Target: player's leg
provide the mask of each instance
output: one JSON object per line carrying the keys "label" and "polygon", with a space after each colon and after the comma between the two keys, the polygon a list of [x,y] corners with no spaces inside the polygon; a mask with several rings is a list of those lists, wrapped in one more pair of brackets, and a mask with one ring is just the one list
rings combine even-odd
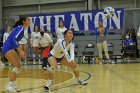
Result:
{"label": "player's leg", "polygon": [[38,64],[41,64],[41,50],[38,46],[37,50],[38,58]]}
{"label": "player's leg", "polygon": [[[3,64],[1,60],[0,61],[0,71],[4,69],[5,65]],[[0,58],[1,58],[1,57],[0,56]]]}
{"label": "player's leg", "polygon": [[[19,46],[22,51],[24,51],[24,48],[22,44],[19,45]],[[20,64],[22,65],[22,60],[20,60]]]}
{"label": "player's leg", "polygon": [[97,43],[97,45],[99,56],[99,62],[100,60],[99,64],[103,64],[103,60],[102,51],[102,43]]}
{"label": "player's leg", "polygon": [[49,69],[48,67],[49,72],[48,76],[48,80],[44,88],[48,91],[51,85],[53,80],[54,80],[54,76],[55,72],[57,69],[57,61],[55,57],[52,56],[48,58],[48,61],[50,65]]}
{"label": "player's leg", "polygon": [[78,64],[77,64],[74,62],[68,62],[66,58],[65,56],[61,61],[60,63],[62,63],[60,64],[68,67],[72,69],[74,73],[76,79],[78,83],[78,84],[85,85],[87,84],[87,82],[80,80],[80,73]]}
{"label": "player's leg", "polygon": [[36,59],[36,56],[38,47],[33,47],[33,64],[36,64],[36,60],[35,62]]}
{"label": "player's leg", "polygon": [[105,53],[105,55],[107,59],[109,64],[111,63],[110,56],[109,58],[108,50],[107,41],[104,41],[102,45]]}
{"label": "player's leg", "polygon": [[24,44],[23,46],[23,50],[25,53],[25,58],[24,63],[26,66],[27,62],[27,44]]}
{"label": "player's leg", "polygon": [[16,87],[14,83],[14,81],[16,81],[17,74],[21,73],[20,72],[21,65],[20,64],[20,58],[17,54],[15,50],[12,50],[8,51],[5,55],[5,57],[8,59],[9,63],[10,61],[13,66],[13,69],[11,71],[9,75],[9,81],[5,88],[6,88],[6,91],[12,92],[16,92]]}

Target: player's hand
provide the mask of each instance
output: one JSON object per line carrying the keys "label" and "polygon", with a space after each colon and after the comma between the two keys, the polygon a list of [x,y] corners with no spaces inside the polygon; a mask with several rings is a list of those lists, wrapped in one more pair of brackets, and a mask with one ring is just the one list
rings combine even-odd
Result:
{"label": "player's hand", "polygon": [[70,66],[73,68],[77,67],[76,66],[76,65],[73,60],[69,62]]}
{"label": "player's hand", "polygon": [[22,59],[25,59],[26,55],[25,57],[25,52],[24,51],[20,51],[19,54]]}

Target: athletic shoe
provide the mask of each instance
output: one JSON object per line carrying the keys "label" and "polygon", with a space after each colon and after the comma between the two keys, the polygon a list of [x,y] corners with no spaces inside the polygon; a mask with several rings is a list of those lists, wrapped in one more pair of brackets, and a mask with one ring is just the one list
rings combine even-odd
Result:
{"label": "athletic shoe", "polygon": [[110,60],[108,60],[108,64],[111,64],[112,61]]}
{"label": "athletic shoe", "polygon": [[11,85],[9,84],[5,87],[5,91],[8,92],[18,92],[16,90],[16,86],[15,85]]}
{"label": "athletic shoe", "polygon": [[48,68],[44,67],[42,68],[45,70]]}
{"label": "athletic shoe", "polygon": [[87,85],[87,82],[82,80],[78,80],[78,84],[81,85]]}
{"label": "athletic shoe", "polygon": [[111,64],[115,64],[114,60],[113,62],[112,60]]}
{"label": "athletic shoe", "polygon": [[44,89],[47,91],[51,90],[50,89],[50,87],[46,85],[45,84]]}
{"label": "athletic shoe", "polygon": [[104,63],[102,62],[101,60],[99,63],[100,65]]}
{"label": "athletic shoe", "polygon": [[52,83],[52,81],[50,80],[48,80],[46,85],[44,87],[45,90],[48,91],[49,91],[50,87]]}

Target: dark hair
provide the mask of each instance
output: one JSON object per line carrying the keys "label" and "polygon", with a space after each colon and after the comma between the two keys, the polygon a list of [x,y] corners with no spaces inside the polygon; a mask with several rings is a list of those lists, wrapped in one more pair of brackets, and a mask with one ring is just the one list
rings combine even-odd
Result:
{"label": "dark hair", "polygon": [[[65,32],[63,34],[65,38],[65,34],[66,35],[68,31],[72,31],[72,33],[74,32],[70,29],[69,29],[65,30]],[[73,41],[74,38],[74,34],[72,39]]]}
{"label": "dark hair", "polygon": [[39,26],[37,25],[38,24],[34,25],[34,32],[35,30],[36,25],[38,28],[38,32],[39,30]]}
{"label": "dark hair", "polygon": [[58,28],[59,26],[60,28],[60,22],[63,22],[63,26],[64,25],[64,21],[63,20],[59,20]]}
{"label": "dark hair", "polygon": [[30,16],[20,16],[20,17],[19,21],[16,22],[13,27],[14,28],[20,25],[23,25],[23,21],[26,21],[26,18]]}

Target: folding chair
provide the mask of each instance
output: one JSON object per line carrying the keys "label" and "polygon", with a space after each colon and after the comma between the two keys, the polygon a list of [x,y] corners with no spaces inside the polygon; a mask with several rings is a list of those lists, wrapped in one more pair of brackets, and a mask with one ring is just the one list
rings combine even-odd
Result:
{"label": "folding chair", "polygon": [[93,56],[94,58],[95,46],[95,45],[91,43],[88,43],[85,47],[83,52],[82,53],[85,58],[86,62],[87,60],[89,64],[92,58]]}

